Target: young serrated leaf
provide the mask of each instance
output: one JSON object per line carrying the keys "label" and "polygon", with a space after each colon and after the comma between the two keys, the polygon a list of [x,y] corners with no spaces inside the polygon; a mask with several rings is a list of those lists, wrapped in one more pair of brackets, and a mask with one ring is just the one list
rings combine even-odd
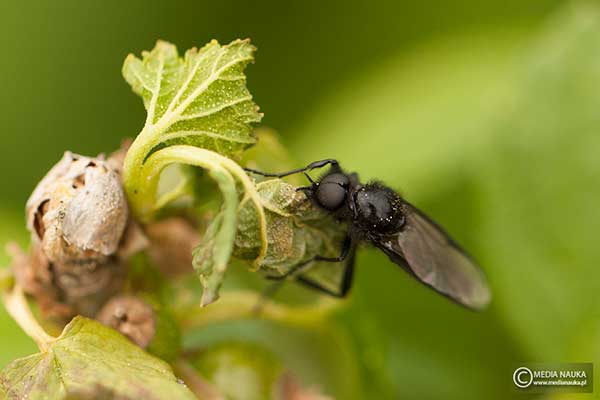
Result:
{"label": "young serrated leaf", "polygon": [[123,64],[123,75],[134,91],[142,97],[147,111],[147,118],[144,128],[134,141],[127,154],[124,167],[124,184],[134,212],[139,216],[145,216],[151,213],[155,204],[156,188],[144,179],[141,167],[152,153],[166,147],[176,145],[189,145],[213,151],[228,157],[236,156],[256,142],[252,132],[252,124],[260,121],[261,115],[246,86],[245,66],[252,61],[255,48],[246,40],[236,40],[224,46],[213,40],[199,50],[194,48],[187,51],[184,58],[179,57],[175,46],[160,40],[152,51],[142,53],[142,60],[130,54]]}
{"label": "young serrated leaf", "polygon": [[216,151],[221,154],[230,155],[254,143],[252,135],[251,123],[260,121],[260,115],[250,93],[246,88],[245,67],[253,58],[254,47],[246,40],[237,40],[224,47],[214,40],[199,50],[194,48],[187,51],[184,58],[180,58],[174,45],[160,40],[152,51],[143,53],[142,60],[132,55],[128,56],[123,66],[123,75],[134,91],[142,97],[148,113],[146,125],[153,127],[153,145],[164,144],[188,144]]}
{"label": "young serrated leaf", "polygon": [[0,395],[4,389],[7,399],[52,399],[56,400],[71,399],[97,399],[101,398],[161,400],[165,399],[196,399],[186,386],[177,380],[168,364],[146,353],[119,333],[96,322],[82,317],[76,317],[67,325],[58,339],[52,343],[47,351],[13,361],[0,374]]}
{"label": "young serrated leaf", "polygon": [[[282,275],[295,265],[316,255],[335,256],[339,255],[345,232],[345,226],[335,222],[329,215],[312,204],[303,193],[296,191],[295,187],[278,179],[273,179],[257,184],[256,188],[260,196],[265,212],[267,223],[267,249],[266,254],[259,264],[260,270],[270,275]],[[238,213],[238,228],[235,240],[234,254],[238,257],[244,259],[254,259],[260,250],[262,241],[259,235],[257,214],[254,206],[248,202],[243,202]],[[317,266],[307,266],[311,269]]]}
{"label": "young serrated leaf", "polygon": [[218,291],[222,283],[227,266],[232,252],[236,229],[238,198],[235,183],[232,176],[225,169],[214,169],[210,171],[210,176],[216,181],[223,196],[223,203],[221,211],[213,220],[204,235],[201,242],[194,251],[193,265],[200,278],[203,290],[201,305],[210,304],[218,298]]}
{"label": "young serrated leaf", "polygon": [[124,77],[131,86],[134,92],[142,97],[144,105],[148,112],[147,124],[154,124],[164,113],[166,109],[165,104],[169,104],[173,98],[177,89],[177,83],[181,81],[184,70],[183,61],[179,56],[175,46],[165,41],[158,41],[152,51],[142,53],[143,61],[130,54],[126,59],[122,71]]}

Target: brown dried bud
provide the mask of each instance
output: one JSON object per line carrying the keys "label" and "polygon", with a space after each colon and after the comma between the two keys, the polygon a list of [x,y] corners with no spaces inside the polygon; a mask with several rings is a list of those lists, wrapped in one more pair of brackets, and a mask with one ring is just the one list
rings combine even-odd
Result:
{"label": "brown dried bud", "polygon": [[12,245],[10,251],[13,257],[12,268],[16,280],[26,293],[30,294],[37,300],[40,310],[44,316],[53,318],[66,319],[78,314],[91,317],[96,313],[100,305],[117,292],[122,284],[125,272],[116,262],[110,262],[99,264],[93,263],[74,265],[68,264],[54,264],[49,262],[40,246],[34,246],[30,254],[25,254],[16,245]]}
{"label": "brown dried bud", "polygon": [[126,198],[117,172],[102,157],[92,158],[81,156],[66,151],[64,157],[48,173],[39,184],[29,199],[26,207],[28,228],[32,234],[34,243],[40,242],[45,255],[51,263],[73,263],[106,262],[108,258],[116,252],[127,222],[128,214]]}
{"label": "brown dried bud", "polygon": [[118,261],[112,259],[107,262],[101,264],[93,262],[81,264],[76,266],[69,264],[52,264],[52,271],[54,275],[54,285],[58,288],[60,296],[58,298],[61,303],[70,305],[74,313],[90,317],[96,314],[101,305],[105,303],[110,297],[117,293],[122,286],[126,271]]}
{"label": "brown dried bud", "polygon": [[[125,272],[120,261],[146,244],[140,229],[132,222],[128,223],[128,208],[118,169],[118,157],[105,161],[103,156],[92,158],[66,152],[62,159],[51,169],[38,185],[26,203],[27,224],[32,236],[32,252],[27,263],[15,263],[15,274],[26,292],[36,298],[44,316],[68,318],[76,314],[92,317],[107,299],[116,294],[122,285]],[[123,235],[128,225],[127,235]]]}
{"label": "brown dried bud", "polygon": [[148,248],[148,252],[154,264],[167,276],[175,276],[191,272],[192,270],[192,256],[193,250],[200,242],[200,236],[196,228],[186,219],[179,217],[170,217],[148,225],[146,228],[146,234],[151,244]]}
{"label": "brown dried bud", "polygon": [[133,342],[143,348],[147,347],[155,336],[156,330],[156,325],[155,314],[151,306],[137,297],[124,295],[113,298],[101,309],[96,318],[100,322],[118,331],[129,338]]}
{"label": "brown dried bud", "polygon": [[120,175],[122,175],[123,166],[126,155],[129,148],[133,142],[133,139],[127,138],[122,140],[120,147],[115,151],[108,156],[107,162],[113,170],[114,170]]}
{"label": "brown dried bud", "polygon": [[73,314],[73,310],[68,305],[57,302],[57,300],[60,296],[58,288],[53,284],[54,276],[50,264],[38,245],[30,254],[25,254],[16,243],[10,243],[7,247],[7,252],[12,256],[12,261],[11,268],[14,274],[16,282],[22,287],[25,292],[35,297],[41,312],[47,316],[57,318],[67,318]]}
{"label": "brown dried bud", "polygon": [[123,236],[116,254],[118,258],[126,260],[131,256],[143,250],[147,249],[149,242],[142,228],[132,219],[130,219]]}

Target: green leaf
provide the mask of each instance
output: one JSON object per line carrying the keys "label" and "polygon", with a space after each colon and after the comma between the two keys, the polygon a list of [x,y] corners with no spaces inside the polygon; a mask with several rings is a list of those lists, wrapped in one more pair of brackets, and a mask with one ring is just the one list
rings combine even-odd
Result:
{"label": "green leaf", "polygon": [[65,328],[61,336],[52,343],[48,351],[13,361],[0,373],[0,388],[6,392],[9,399],[98,399],[102,398],[129,399],[196,399],[184,384],[179,383],[168,364],[149,355],[117,332],[95,321],[76,316]]}
{"label": "green leaf", "polygon": [[[261,260],[258,266],[262,271],[271,275],[281,275],[297,264],[318,254],[322,255],[335,256],[339,255],[346,229],[344,225],[336,223],[331,216],[314,206],[302,192],[298,192],[295,187],[278,179],[271,179],[257,184],[256,188],[264,208],[267,224],[267,245],[266,254]],[[257,210],[250,202],[246,201],[241,204],[238,214],[238,229],[235,240],[235,256],[244,259],[256,259],[263,243],[259,235]],[[339,277],[340,269],[328,269],[334,271],[334,281]],[[307,265],[307,269],[314,269],[314,265]]]}
{"label": "green leaf", "polygon": [[140,170],[147,158],[154,152],[165,147],[184,144],[208,149],[229,157],[236,156],[255,142],[251,125],[260,121],[261,115],[246,86],[245,66],[253,60],[254,47],[246,40],[237,40],[223,46],[214,40],[199,50],[194,48],[187,51],[184,58],[179,57],[175,46],[163,41],[158,41],[153,51],[142,53],[142,60],[130,54],[123,64],[123,75],[134,91],[143,98],[147,113],[145,126],[128,151],[124,167],[124,182],[134,213],[145,217],[151,213],[155,204],[156,188],[146,183]]}
{"label": "green leaf", "polygon": [[218,291],[221,285],[232,251],[236,228],[236,211],[239,203],[234,180],[230,173],[223,169],[214,169],[209,172],[212,178],[217,182],[223,196],[223,205],[221,211],[214,219],[204,235],[201,243],[194,251],[193,265],[199,276],[203,289],[201,305],[210,304],[218,298]]}
{"label": "green leaf", "polygon": [[[157,193],[162,172],[169,164],[178,163],[205,168],[217,183],[223,196],[224,203],[221,212],[215,217],[194,254],[194,266],[204,287],[202,304],[206,305],[216,300],[232,251],[236,227],[237,192],[235,179],[241,182],[245,192],[245,198],[249,198],[256,207],[259,237],[266,237],[264,214],[253,185],[241,167],[228,158],[236,156],[256,141],[250,124],[260,121],[261,116],[245,84],[244,68],[253,58],[254,47],[246,40],[237,40],[223,47],[214,40],[200,50],[190,49],[182,60],[173,45],[160,40],[152,51],[142,53],[142,60],[131,55],[126,59],[123,68],[123,75],[134,91],[143,98],[147,113],[145,126],[128,151],[124,165],[124,184],[132,210],[142,220],[149,220],[157,209],[190,192],[190,181],[186,180],[173,184],[157,201]],[[267,244],[263,244],[256,258],[264,256]]]}
{"label": "green leaf", "polygon": [[214,40],[199,50],[194,48],[186,52],[184,59],[180,58],[174,45],[160,40],[151,52],[144,52],[141,60],[132,55],[128,56],[123,65],[123,75],[136,93],[142,97],[148,113],[146,125],[154,127],[152,134],[154,145],[162,143],[192,144],[203,148],[212,149],[222,154],[233,154],[237,150],[245,148],[254,143],[249,123],[260,121],[261,116],[257,111],[257,107],[245,85],[246,79],[243,71],[245,67],[253,58],[254,47],[246,40],[237,40],[224,47]]}

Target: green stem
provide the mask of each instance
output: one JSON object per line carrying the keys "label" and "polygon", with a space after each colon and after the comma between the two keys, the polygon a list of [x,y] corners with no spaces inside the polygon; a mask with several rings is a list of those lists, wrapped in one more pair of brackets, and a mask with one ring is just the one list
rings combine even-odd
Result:
{"label": "green stem", "polygon": [[135,163],[140,161],[138,154],[140,147],[132,145],[126,158],[124,170],[130,169],[129,174],[124,176],[126,190],[131,193],[129,200],[135,214],[140,215],[143,221],[150,218],[155,202],[158,183],[162,170],[168,165],[174,163],[182,163],[212,170],[216,168],[223,168],[227,171],[242,184],[246,196],[253,202],[258,215],[261,239],[261,251],[255,262],[257,266],[265,256],[267,248],[267,237],[266,218],[261,200],[253,182],[239,165],[230,159],[215,152],[193,146],[181,145],[171,146],[157,151],[150,156],[141,167],[132,166],[126,162],[131,153],[130,162]]}
{"label": "green stem", "polygon": [[153,125],[147,125],[138,135],[128,150],[124,161],[123,172],[123,183],[133,214],[139,219],[143,221],[148,221],[151,217],[154,208],[156,192],[150,192],[147,190],[143,180],[142,170],[145,157],[152,149],[153,145],[152,140],[155,130]]}

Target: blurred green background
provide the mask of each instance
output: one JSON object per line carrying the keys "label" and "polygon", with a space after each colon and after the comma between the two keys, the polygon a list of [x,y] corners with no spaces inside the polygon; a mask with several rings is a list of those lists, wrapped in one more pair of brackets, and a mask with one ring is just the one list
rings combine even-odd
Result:
{"label": "blurred green background", "polygon": [[[299,165],[319,158],[336,157],[349,169],[359,171],[363,179],[377,178],[386,181],[446,227],[485,267],[495,296],[491,309],[479,314],[464,310],[418,284],[373,249],[360,252],[355,286],[348,307],[338,318],[347,333],[346,353],[336,361],[357,360],[356,390],[339,398],[430,399],[490,399],[527,398],[511,389],[512,370],[522,362],[600,362],[600,99],[600,10],[595,2],[568,2],[544,0],[373,1],[337,0],[328,2],[124,1],[4,2],[0,22],[3,56],[0,64],[2,125],[0,165],[4,181],[0,206],[0,243],[13,238],[26,245],[23,204],[39,179],[66,149],[89,155],[114,150],[123,137],[136,135],[145,118],[142,105],[119,74],[126,53],[150,49],[158,37],[176,43],[181,51],[216,38],[223,42],[249,36],[258,48],[257,63],[248,69],[249,87],[265,115],[263,123],[277,130]],[[0,365],[35,351],[33,344],[0,310]],[[260,341],[261,330],[238,327],[243,340]],[[306,337],[304,344],[319,350],[316,338]],[[588,398],[594,395],[564,395],[560,398]],[[2,252],[2,265],[9,263]]]}

